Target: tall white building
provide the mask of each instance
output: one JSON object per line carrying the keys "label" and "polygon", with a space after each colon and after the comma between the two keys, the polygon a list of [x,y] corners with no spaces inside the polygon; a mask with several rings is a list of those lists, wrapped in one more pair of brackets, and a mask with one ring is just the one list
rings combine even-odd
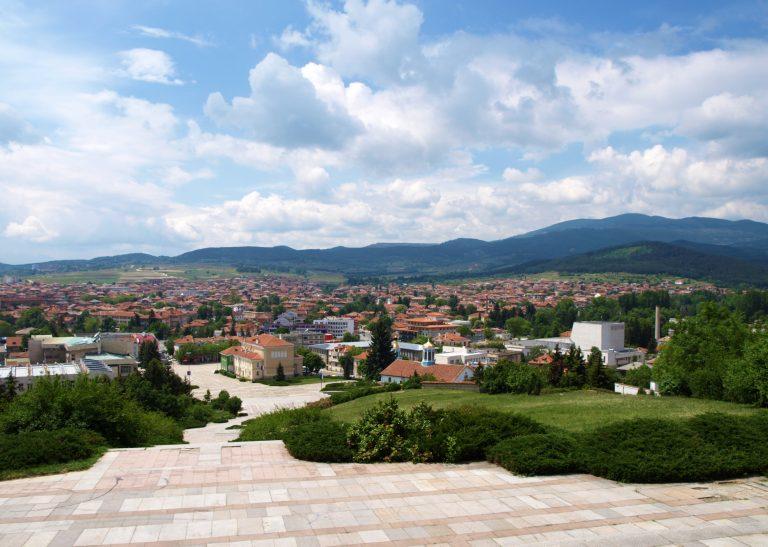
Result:
{"label": "tall white building", "polygon": [[326,318],[314,320],[313,324],[324,326],[330,334],[331,334],[336,338],[342,338],[345,333],[354,334],[355,326],[354,319],[346,317],[327,316]]}
{"label": "tall white building", "polygon": [[644,355],[641,351],[624,347],[625,333],[625,323],[617,322],[584,321],[586,322],[574,322],[572,329],[570,340],[587,355],[593,346],[601,350],[605,364],[612,367],[622,366],[632,362],[642,360]]}
{"label": "tall white building", "polygon": [[582,351],[588,352],[592,347],[596,347],[602,350],[611,349],[619,349],[624,348],[625,332],[625,328],[624,323],[614,322],[584,321],[586,322],[574,322],[570,338],[574,344],[582,349]]}

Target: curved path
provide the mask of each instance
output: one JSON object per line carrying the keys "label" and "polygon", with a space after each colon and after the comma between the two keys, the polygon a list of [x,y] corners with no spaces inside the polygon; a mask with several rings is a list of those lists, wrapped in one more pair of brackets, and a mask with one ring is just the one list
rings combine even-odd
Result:
{"label": "curved path", "polygon": [[173,369],[179,376],[187,377],[187,370],[191,371],[191,384],[199,386],[192,394],[201,399],[206,390],[210,390],[212,397],[216,397],[221,390],[226,390],[233,396],[239,396],[243,402],[243,411],[248,415],[220,424],[211,423],[202,428],[185,430],[184,437],[185,442],[197,444],[202,443],[230,441],[236,439],[239,433],[237,429],[226,429],[229,427],[264,413],[280,408],[300,407],[327,396],[321,392],[319,384],[313,384],[279,387],[273,387],[251,382],[244,382],[214,373],[219,364],[205,364],[186,366],[174,364]]}

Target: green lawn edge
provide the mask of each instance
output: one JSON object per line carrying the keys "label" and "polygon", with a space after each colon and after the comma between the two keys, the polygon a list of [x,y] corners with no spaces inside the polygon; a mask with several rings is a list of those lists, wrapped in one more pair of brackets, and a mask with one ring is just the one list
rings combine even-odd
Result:
{"label": "green lawn edge", "polygon": [[101,447],[98,452],[89,458],[54,464],[49,464],[14,470],[0,470],[0,481],[6,481],[41,476],[59,474],[78,471],[83,471],[90,468],[101,459],[101,457],[110,449],[107,447]]}
{"label": "green lawn edge", "polygon": [[721,412],[726,414],[745,415],[768,411],[751,406],[720,401],[682,397],[628,396],[605,391],[583,390],[537,395],[499,394],[494,395],[445,389],[421,389],[371,395],[330,407],[324,411],[340,422],[352,423],[361,417],[365,410],[390,397],[394,397],[403,409],[409,409],[423,401],[437,409],[460,405],[479,405],[490,409],[522,414],[545,425],[557,427],[570,432],[581,432],[614,422],[635,418],[688,418],[708,412]]}

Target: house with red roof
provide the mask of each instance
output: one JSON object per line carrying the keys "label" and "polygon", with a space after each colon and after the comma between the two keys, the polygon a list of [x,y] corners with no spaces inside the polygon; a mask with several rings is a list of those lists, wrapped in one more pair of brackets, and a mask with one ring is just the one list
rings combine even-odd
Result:
{"label": "house with red roof", "polygon": [[297,376],[302,373],[303,363],[303,357],[295,353],[295,345],[270,334],[260,334],[260,335],[243,339],[240,346],[232,346],[220,352],[221,360],[221,370],[233,373],[238,377],[253,381],[274,378],[277,374],[277,370],[281,365],[286,376]]}
{"label": "house with red roof", "polygon": [[471,367],[463,365],[447,365],[437,364],[426,366],[416,361],[398,359],[394,361],[381,372],[381,381],[384,383],[401,383],[410,378],[416,375],[423,377],[426,376],[433,376],[437,382],[446,383],[453,383],[471,381],[474,376],[474,372]]}

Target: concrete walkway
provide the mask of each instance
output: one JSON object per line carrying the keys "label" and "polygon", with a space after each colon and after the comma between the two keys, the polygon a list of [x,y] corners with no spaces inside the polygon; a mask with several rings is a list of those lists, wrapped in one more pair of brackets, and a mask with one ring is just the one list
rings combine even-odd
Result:
{"label": "concrete walkway", "polygon": [[768,545],[768,482],[756,479],[699,484],[625,485],[586,475],[518,477],[487,463],[464,465],[430,464],[320,464],[293,460],[279,441],[243,443],[210,443],[110,451],[88,471],[0,483],[0,545],[125,545],[148,544],[179,545],[353,545],[373,543],[400,545],[501,545],[535,543],[550,545]]}
{"label": "concrete walkway", "polygon": [[226,429],[229,427],[264,413],[280,408],[300,407],[327,396],[321,392],[319,384],[313,384],[279,387],[273,387],[251,382],[243,382],[213,372],[218,368],[219,364],[203,364],[188,366],[174,365],[174,370],[179,376],[187,377],[187,370],[191,371],[190,382],[198,387],[192,394],[201,399],[209,389],[213,398],[222,390],[227,390],[230,395],[240,397],[243,401],[243,410],[247,415],[222,424],[211,423],[202,428],[184,430],[184,441],[191,443],[225,442],[236,439],[240,432],[236,429]]}

